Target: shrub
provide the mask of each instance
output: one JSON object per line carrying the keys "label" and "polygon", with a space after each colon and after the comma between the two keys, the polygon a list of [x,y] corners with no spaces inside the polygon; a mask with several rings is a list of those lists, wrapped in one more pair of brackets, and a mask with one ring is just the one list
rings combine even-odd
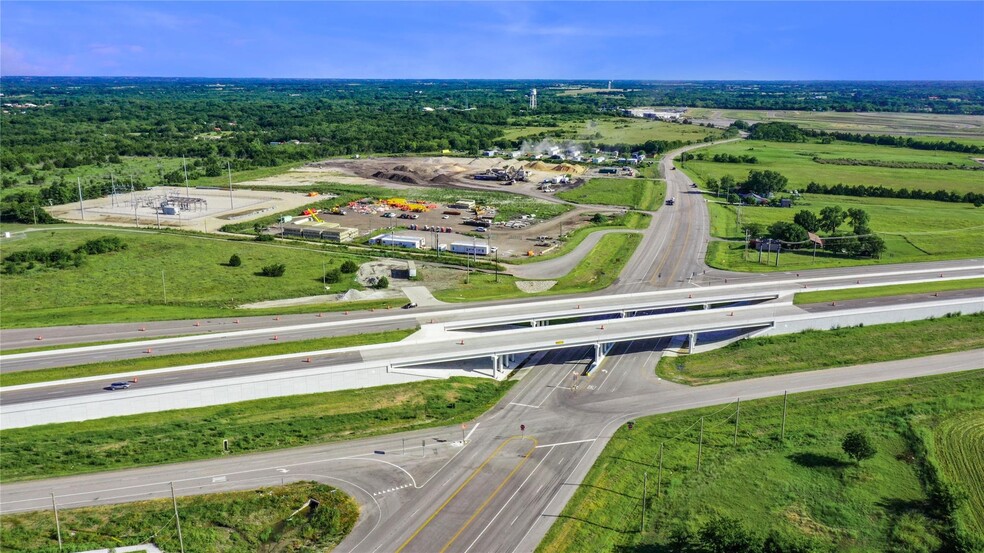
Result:
{"label": "shrub", "polygon": [[338,268],[334,268],[327,271],[324,276],[324,283],[337,283],[341,281],[342,277],[342,273]]}
{"label": "shrub", "polygon": [[381,276],[383,277],[380,277],[375,286],[375,288],[380,289],[385,289],[389,287],[389,281],[387,277],[385,276]]}
{"label": "shrub", "polygon": [[260,234],[254,239],[257,241],[263,242],[268,241],[272,241],[274,240],[274,236],[269,234]]}
{"label": "shrub", "polygon": [[351,274],[357,272],[359,268],[358,264],[351,260],[346,260],[341,265],[340,269],[342,273]]}
{"label": "shrub", "polygon": [[265,266],[261,269],[261,275],[269,277],[278,277],[283,276],[286,270],[286,265],[282,263],[278,263]]}
{"label": "shrub", "polygon": [[237,267],[241,266],[242,262],[241,258],[238,254],[234,254],[229,258],[228,265],[232,267]]}

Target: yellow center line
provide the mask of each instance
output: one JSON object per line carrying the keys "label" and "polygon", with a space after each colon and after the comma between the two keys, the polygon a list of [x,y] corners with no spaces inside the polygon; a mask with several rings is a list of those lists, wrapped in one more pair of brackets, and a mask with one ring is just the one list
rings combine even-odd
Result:
{"label": "yellow center line", "polygon": [[533,439],[533,445],[530,450],[526,453],[522,460],[507,476],[500,484],[474,512],[471,516],[461,527],[458,531],[444,546],[439,553],[444,553],[452,544],[466,529],[511,479],[515,474],[527,461],[536,448],[537,440]]}
{"label": "yellow center line", "polygon": [[[518,438],[514,436],[504,441],[481,465],[474,470],[471,474],[446,500],[440,507],[431,514],[428,518],[394,553],[400,553],[408,544],[412,542],[423,529],[428,526],[437,515],[464,489],[501,450],[511,441]],[[535,447],[537,441],[533,439]]]}

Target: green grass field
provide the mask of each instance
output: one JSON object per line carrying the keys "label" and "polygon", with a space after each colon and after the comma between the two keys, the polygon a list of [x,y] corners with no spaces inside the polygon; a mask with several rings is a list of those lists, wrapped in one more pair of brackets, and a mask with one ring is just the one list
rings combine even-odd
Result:
{"label": "green grass field", "polygon": [[[83,267],[58,270],[36,269],[23,274],[4,275],[0,283],[0,304],[4,327],[19,326],[81,324],[99,322],[228,315],[234,306],[257,301],[324,294],[322,264],[328,269],[337,268],[348,258],[362,263],[363,258],[274,243],[262,243],[184,234],[108,229],[69,228],[28,233],[26,238],[4,244],[4,255],[36,247],[48,250],[59,248],[73,249],[87,240],[109,235],[121,236],[129,246],[126,251],[88,257]],[[274,278],[257,275],[262,266],[281,262],[287,266],[284,277]],[[343,275],[343,281],[331,286],[333,290],[343,291],[358,287],[351,275]],[[242,257],[243,266],[231,267],[225,265],[233,253]],[[320,306],[307,306],[307,310],[318,310]]]}
{"label": "green grass field", "polygon": [[687,116],[697,119],[716,117],[762,122],[781,121],[793,123],[805,128],[830,131],[870,134],[921,136],[928,140],[948,140],[984,145],[984,125],[979,116],[896,112],[871,112],[861,113],[828,111],[824,112],[781,110],[740,110],[705,108],[692,108],[687,111]]}
{"label": "green grass field", "polygon": [[[980,238],[984,223],[984,211],[970,204],[929,201],[806,194],[790,209],[746,206],[741,208],[742,223],[760,223],[766,226],[778,221],[791,221],[799,210],[809,210],[817,214],[826,206],[839,206],[844,209],[861,208],[870,214],[870,227],[886,242],[887,250],[880,259],[854,259],[819,250],[814,260],[811,248],[788,250],[781,255],[779,268],[758,263],[758,254],[750,251],[748,261],[743,261],[744,242],[727,243],[716,241],[709,242],[706,262],[711,266],[742,271],[761,271],[788,270],[894,263],[932,261],[984,256],[984,250]],[[708,207],[711,218],[711,233],[714,237],[735,240],[743,238],[737,223],[737,207],[721,203],[709,197]]]}
{"label": "green grass field", "polygon": [[566,275],[560,278],[552,288],[539,294],[530,294],[522,292],[515,286],[516,278],[508,275],[499,275],[499,281],[495,282],[495,274],[486,273],[474,273],[469,276],[462,276],[460,285],[450,289],[435,291],[434,296],[442,301],[453,302],[475,301],[560,294],[581,293],[602,289],[610,285],[619,274],[641,241],[641,235],[636,233],[616,233],[605,235],[579,265]]}
{"label": "green grass field", "polygon": [[[638,419],[634,429],[619,428],[537,550],[541,552],[671,552],[670,535],[681,527],[693,528],[717,515],[738,519],[745,527],[761,534],[771,530],[794,536],[810,537],[839,552],[900,551],[934,551],[941,545],[944,524],[930,509],[906,432],[908,418],[941,419],[984,407],[984,371],[975,371],[789,396],[784,442],[779,441],[783,397],[742,402],[737,446],[733,445],[736,407],[732,404]],[[841,441],[847,432],[864,429],[872,436],[878,454],[858,466],[841,451]],[[700,416],[704,418],[701,471],[695,470]],[[644,474],[648,474],[645,532],[640,532]],[[660,496],[656,497],[659,445],[664,445]],[[738,548],[712,551],[742,551]]]}
{"label": "green grass field", "polygon": [[701,142],[707,137],[720,138],[723,134],[722,130],[698,126],[657,121],[641,118],[610,118],[605,117],[597,119],[562,122],[559,126],[549,127],[532,125],[528,126],[522,124],[522,119],[516,120],[514,125],[506,128],[503,133],[503,137],[509,140],[516,140],[543,134],[550,137],[610,144],[619,143],[640,144],[650,140]]}
{"label": "green grass field", "polygon": [[[313,482],[295,482],[284,486],[181,498],[177,499],[183,545],[186,551],[221,551],[225,553],[255,553],[259,551],[329,551],[349,534],[358,520],[359,508],[354,500],[339,489]],[[80,508],[59,508],[59,517],[63,547],[59,548],[52,512],[46,511],[3,515],[0,519],[0,540],[6,553],[39,553],[70,552],[120,547],[153,541],[163,551],[177,551],[180,546],[171,498],[116,505]],[[306,509],[288,522],[287,517],[311,498],[317,499],[321,505],[312,513]]]}
{"label": "green grass field", "polygon": [[967,504],[965,509],[961,509],[960,514],[965,516],[965,523],[970,532],[984,537],[984,458],[984,409],[959,413],[942,421],[933,431],[936,452],[946,477],[959,485],[967,494]]}
{"label": "green grass field", "polygon": [[900,285],[881,286],[810,292],[802,292],[794,295],[794,304],[824,303],[835,301],[916,294],[925,294],[930,295],[936,292],[984,288],[984,279],[974,278],[976,279],[951,280]]}
{"label": "green grass field", "polygon": [[223,455],[222,442],[227,439],[233,455],[382,435],[467,421],[490,409],[513,383],[463,377],[455,378],[314,394],[273,398],[216,406],[5,430],[0,431],[3,448],[0,467],[3,482],[94,472],[218,457]]}
{"label": "green grass field", "polygon": [[886,146],[837,142],[830,144],[808,143],[784,143],[746,140],[709,147],[700,151],[710,156],[720,153],[755,156],[759,161],[755,164],[738,164],[691,160],[681,164],[683,168],[703,182],[709,177],[719,178],[724,175],[733,175],[739,182],[745,179],[750,170],[769,170],[778,171],[790,180],[786,190],[804,190],[808,183],[880,186],[895,189],[947,190],[961,193],[980,192],[984,178],[984,172],[958,169],[944,170],[822,164],[812,161],[813,156],[825,159],[844,158],[893,162],[951,163],[955,166],[980,167],[973,159],[978,156],[953,152],[919,150]]}
{"label": "green grass field", "polygon": [[657,374],[666,379],[692,385],[698,385],[771,375],[915,357],[984,348],[984,314],[860,327],[849,327],[825,331],[810,331],[794,334],[740,340],[720,349],[678,357],[662,357],[657,367]]}
{"label": "green grass field", "polygon": [[342,348],[398,341],[412,334],[416,330],[397,330],[382,332],[323,338],[200,352],[143,357],[116,361],[102,362],[73,366],[4,373],[0,379],[0,386],[9,386],[132,371],[141,371],[162,368],[275,355]]}
{"label": "green grass field", "polygon": [[610,229],[627,229],[642,230],[648,228],[652,220],[652,215],[635,211],[629,211],[622,215],[618,215],[610,218],[608,222],[600,224],[592,224],[578,229],[569,235],[565,235],[565,240],[561,246],[544,255],[532,257],[522,257],[510,260],[510,264],[519,264],[534,263],[566,255],[580,244],[587,236],[596,231]]}
{"label": "green grass field", "polygon": [[661,207],[665,196],[666,186],[665,181],[646,179],[623,179],[595,178],[574,189],[558,193],[557,197],[570,201],[583,204],[624,206],[634,209],[646,211],[655,211]]}

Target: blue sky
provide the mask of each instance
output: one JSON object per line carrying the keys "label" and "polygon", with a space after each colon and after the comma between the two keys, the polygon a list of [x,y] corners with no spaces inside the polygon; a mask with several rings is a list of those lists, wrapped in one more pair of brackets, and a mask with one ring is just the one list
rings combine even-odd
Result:
{"label": "blue sky", "polygon": [[697,79],[867,79],[984,79],[984,2],[627,2],[399,2],[24,2],[0,1],[0,75],[346,78]]}

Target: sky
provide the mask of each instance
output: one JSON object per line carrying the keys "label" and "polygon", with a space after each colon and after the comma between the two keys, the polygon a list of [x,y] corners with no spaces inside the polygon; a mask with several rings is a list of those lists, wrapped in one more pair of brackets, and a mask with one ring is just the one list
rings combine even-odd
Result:
{"label": "sky", "polygon": [[984,80],[984,1],[956,2],[319,2],[31,2],[0,0],[0,75],[317,78],[741,80]]}

